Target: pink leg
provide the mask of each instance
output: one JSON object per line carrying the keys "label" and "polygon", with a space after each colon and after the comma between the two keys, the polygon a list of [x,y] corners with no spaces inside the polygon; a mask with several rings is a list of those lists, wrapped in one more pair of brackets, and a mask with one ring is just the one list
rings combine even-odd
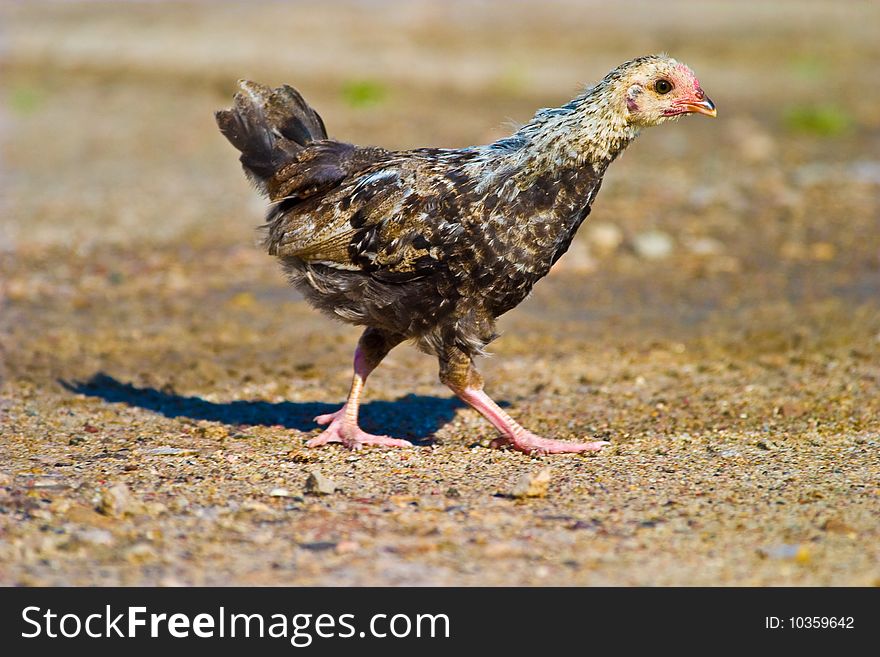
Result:
{"label": "pink leg", "polygon": [[390,348],[384,340],[379,347],[376,343],[375,334],[371,335],[369,328],[361,339],[355,353],[354,364],[354,374],[348,399],[341,409],[335,413],[318,416],[314,420],[319,424],[330,425],[318,436],[306,442],[306,446],[315,447],[338,442],[351,449],[356,450],[366,445],[374,445],[400,447],[413,446],[409,441],[369,434],[361,430],[358,424],[358,414],[361,394],[367,377]]}
{"label": "pink leg", "polygon": [[579,443],[547,439],[538,436],[525,429],[514,420],[489,397],[482,389],[467,388],[458,393],[460,398],[478,411],[501,432],[502,436],[492,442],[492,447],[501,447],[508,444],[514,449],[529,454],[576,453],[598,451],[610,443],[602,441]]}

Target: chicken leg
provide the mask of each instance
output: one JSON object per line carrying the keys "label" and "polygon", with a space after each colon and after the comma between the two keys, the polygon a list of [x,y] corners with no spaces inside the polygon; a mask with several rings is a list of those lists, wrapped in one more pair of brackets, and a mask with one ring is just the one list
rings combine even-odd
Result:
{"label": "chicken leg", "polygon": [[491,442],[491,446],[498,448],[508,445],[512,448],[527,454],[580,453],[600,450],[610,443],[603,441],[577,443],[543,438],[527,430],[515,421],[483,391],[483,378],[475,368],[470,357],[458,348],[451,348],[440,359],[440,378],[456,395],[486,418],[502,435]]}
{"label": "chicken leg", "polygon": [[383,436],[372,435],[361,430],[358,424],[358,415],[361,394],[368,376],[382,360],[392,348],[401,342],[404,337],[368,327],[359,339],[354,358],[354,373],[348,399],[338,412],[315,417],[316,423],[329,426],[318,436],[306,442],[306,446],[315,447],[337,442],[351,449],[359,449],[365,445],[374,445],[398,447],[406,447],[413,446],[409,441]]}

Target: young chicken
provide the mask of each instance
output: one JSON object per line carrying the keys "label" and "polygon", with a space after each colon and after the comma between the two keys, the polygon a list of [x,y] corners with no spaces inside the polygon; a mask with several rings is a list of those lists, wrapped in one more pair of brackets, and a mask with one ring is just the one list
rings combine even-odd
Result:
{"label": "young chicken", "polygon": [[291,281],[313,305],[334,318],[366,327],[354,355],[354,375],[348,399],[339,412],[315,418],[327,429],[306,444],[311,447],[337,442],[355,450],[365,445],[410,446],[405,440],[367,434],[358,426],[358,409],[365,380],[391,349],[408,338],[439,359],[440,380],[501,432],[492,446],[507,446],[525,453],[598,452],[606,442],[570,442],[541,438],[522,427],[488,396],[473,361],[495,337],[495,319],[519,304],[565,252],[588,213],[609,164],[634,140],[640,130],[693,112],[715,117],[716,109],[689,68],[667,56],[645,56],[614,68],[605,78],[561,108],[542,109],[513,135],[488,145],[457,149],[426,148],[406,151],[357,146],[329,139],[320,116],[289,85],[274,89],[242,80],[232,108],[215,113],[220,130],[240,152],[244,172],[270,200],[265,246],[281,260]]}

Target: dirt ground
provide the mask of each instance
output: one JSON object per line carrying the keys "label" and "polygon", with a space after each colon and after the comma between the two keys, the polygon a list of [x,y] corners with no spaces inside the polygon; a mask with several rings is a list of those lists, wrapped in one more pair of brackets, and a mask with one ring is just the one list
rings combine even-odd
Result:
{"label": "dirt ground", "polygon": [[[880,585],[880,78],[876,2],[685,2],[600,4],[553,0],[536,3],[23,3],[3,5],[0,83],[0,585]],[[466,145],[496,139],[541,106],[560,105],[617,63],[656,50],[690,63],[720,110],[718,119],[692,118],[644,134],[614,166],[573,247],[528,301],[504,318],[493,357],[481,363],[489,391],[534,432],[567,440],[589,436],[612,442],[599,456],[532,457],[488,449],[492,428],[436,381],[436,362],[407,345],[396,349],[369,381],[364,427],[415,441],[409,450],[306,449],[315,415],[336,409],[346,396],[357,329],[324,319],[286,286],[279,266],[256,246],[262,205],[241,174],[234,152],[216,130],[211,112],[228,103],[237,77],[295,84],[323,115],[333,137],[399,147]],[[543,497],[514,498],[517,483],[549,467],[550,482]],[[305,491],[312,470],[334,481],[337,492],[321,496]]]}

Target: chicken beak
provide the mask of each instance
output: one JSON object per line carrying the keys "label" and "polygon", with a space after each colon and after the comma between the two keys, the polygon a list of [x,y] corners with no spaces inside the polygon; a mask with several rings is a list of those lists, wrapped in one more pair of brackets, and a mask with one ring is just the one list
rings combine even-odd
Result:
{"label": "chicken beak", "polygon": [[717,111],[715,105],[708,96],[704,96],[702,99],[696,102],[691,102],[684,104],[688,112],[703,114],[713,118],[717,116]]}

